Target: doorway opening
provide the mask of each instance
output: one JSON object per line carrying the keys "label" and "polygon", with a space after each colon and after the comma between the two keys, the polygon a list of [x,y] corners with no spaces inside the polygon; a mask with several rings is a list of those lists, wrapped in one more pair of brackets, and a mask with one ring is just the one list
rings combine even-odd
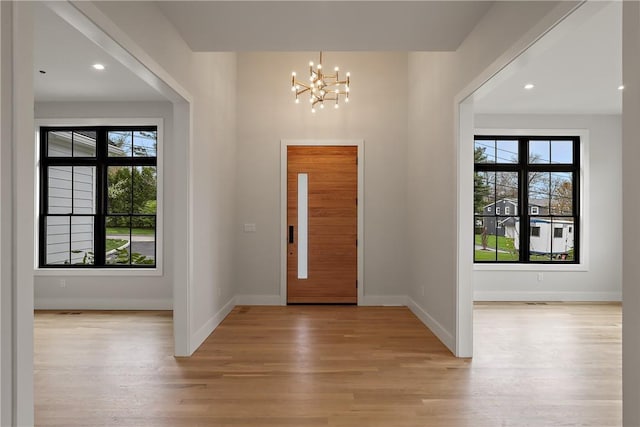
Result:
{"label": "doorway opening", "polygon": [[[615,402],[607,408],[612,419],[620,418],[620,376],[621,307],[622,197],[621,193],[622,145],[621,127],[622,87],[621,3],[604,2],[583,4],[469,96],[459,101],[459,200],[458,355],[474,356],[474,363],[482,363],[483,357],[500,357],[537,347],[537,360],[555,366],[571,359],[573,350],[565,345],[580,342],[580,328],[610,328],[612,335],[594,344],[610,350],[611,357],[603,362],[613,372],[607,394]],[[530,174],[513,180],[514,186],[498,177],[509,173],[515,160],[537,169],[544,161],[552,167],[560,169],[571,161],[553,162],[553,154],[545,161],[531,148],[536,140],[549,147],[567,136],[579,138],[580,162],[574,175],[549,172],[545,175]],[[508,147],[508,140],[525,138],[528,151],[517,154]],[[579,227],[553,216],[568,210],[579,219]],[[558,197],[562,189],[573,190],[579,182],[578,197]],[[490,331],[485,327],[489,318],[503,327]],[[490,217],[503,228],[489,228],[485,220]],[[526,260],[516,242],[528,243]],[[581,326],[571,323],[581,315],[589,324]],[[574,245],[579,245],[580,258],[570,258],[576,253]],[[517,234],[523,230],[527,232],[526,240]],[[561,243],[566,245],[561,251],[554,251]],[[523,335],[520,326],[528,327]],[[597,206],[609,206],[604,211]],[[570,235],[577,230],[580,236]]]}

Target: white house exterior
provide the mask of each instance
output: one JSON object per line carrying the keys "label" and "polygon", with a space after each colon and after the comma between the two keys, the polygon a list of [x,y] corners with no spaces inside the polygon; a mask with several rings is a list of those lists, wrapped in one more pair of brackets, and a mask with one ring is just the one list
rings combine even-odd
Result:
{"label": "white house exterior", "polygon": [[[530,219],[530,254],[550,254],[557,255],[566,254],[574,248],[574,234],[575,230],[573,221],[555,219],[552,221],[546,218],[534,218]],[[519,221],[517,221],[513,230],[516,237],[519,232]],[[519,239],[514,239],[515,248],[519,250]]]}
{"label": "white house exterior", "polygon": [[[48,172],[48,196],[49,214],[87,214],[87,216],[48,216],[46,223],[47,245],[46,256],[47,264],[80,263],[87,252],[93,252],[94,232],[94,216],[96,208],[95,186],[96,172],[94,167],[87,167],[51,166]],[[73,153],[72,149],[72,133],[55,131],[48,134],[48,155],[58,157],[95,157],[96,140],[76,132],[73,137]]]}

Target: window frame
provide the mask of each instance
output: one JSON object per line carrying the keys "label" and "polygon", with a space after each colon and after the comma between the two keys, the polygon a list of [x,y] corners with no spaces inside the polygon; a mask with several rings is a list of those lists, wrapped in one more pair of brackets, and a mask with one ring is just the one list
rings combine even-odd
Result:
{"label": "window frame", "polygon": [[[36,119],[35,124],[36,160],[35,211],[36,217],[35,242],[36,252],[34,270],[35,276],[52,275],[69,275],[98,276],[107,274],[118,276],[162,276],[163,272],[163,150],[164,129],[162,118],[88,119]],[[155,217],[155,264],[107,264],[99,265],[96,258],[96,265],[70,264],[46,264],[46,231],[44,227],[47,204],[47,185],[45,168],[54,164],[62,163],[67,160],[89,163],[96,160],[99,155],[96,151],[96,157],[47,157],[45,130],[88,130],[90,129],[125,130],[153,130],[157,132],[156,157],[133,156],[129,157],[109,157],[108,165],[122,165],[129,162],[131,167],[142,166],[154,166],[156,170],[156,199],[157,203]],[[96,214],[90,216],[106,218],[107,214],[106,209],[106,167],[105,165],[102,190],[96,187]],[[106,239],[106,229],[104,221],[94,220],[94,234],[96,229],[102,227],[102,233]],[[94,252],[101,239],[94,235]],[[131,216],[154,216],[143,214],[135,214],[131,211]],[[102,201],[104,210],[101,212],[98,206]],[[96,143],[97,151],[101,143]],[[97,176],[102,172],[96,171]],[[105,154],[107,145],[104,145]]]}
{"label": "window frame", "polygon": [[[520,223],[519,238],[519,259],[514,261],[504,260],[477,260],[473,257],[474,269],[507,269],[524,270],[536,267],[551,268],[555,270],[565,269],[570,270],[583,269],[586,265],[585,257],[582,250],[582,232],[584,219],[587,215],[582,208],[584,183],[583,164],[587,156],[585,146],[589,134],[585,131],[547,132],[519,130],[511,130],[495,131],[476,129],[474,136],[474,142],[480,140],[518,140],[518,163],[474,163],[474,174],[478,172],[518,172],[518,199],[519,207],[527,205],[528,209],[520,208],[510,216],[519,218]],[[574,260],[570,261],[551,260],[530,260],[531,219],[536,217],[563,218],[570,217],[574,219],[573,225],[574,235]],[[573,177],[572,199],[573,215],[558,215],[550,213],[541,216],[539,209],[535,206],[529,207],[527,176],[532,172],[571,172]],[[528,141],[558,141],[567,140],[573,142],[573,153],[572,163],[557,164],[553,163],[529,163],[529,148]],[[497,215],[478,214],[473,211],[474,223],[479,219]],[[553,231],[549,231],[549,238],[553,246]]]}

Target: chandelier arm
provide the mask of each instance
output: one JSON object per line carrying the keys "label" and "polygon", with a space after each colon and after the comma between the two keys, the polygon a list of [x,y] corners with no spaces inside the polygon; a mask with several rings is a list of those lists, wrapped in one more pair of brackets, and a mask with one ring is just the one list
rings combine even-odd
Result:
{"label": "chandelier arm", "polygon": [[294,87],[297,86],[303,87],[304,88],[309,89],[312,88],[308,85],[304,83],[298,82],[296,80]]}

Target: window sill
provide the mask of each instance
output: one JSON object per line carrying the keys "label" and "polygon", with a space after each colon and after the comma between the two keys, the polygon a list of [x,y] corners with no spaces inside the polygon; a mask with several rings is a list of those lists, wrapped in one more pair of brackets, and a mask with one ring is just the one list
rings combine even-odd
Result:
{"label": "window sill", "polygon": [[565,272],[584,272],[589,271],[588,265],[584,263],[578,264],[559,265],[553,264],[513,264],[497,263],[495,264],[474,264],[473,271],[534,271],[538,272],[542,271]]}
{"label": "window sill", "polygon": [[34,276],[89,276],[93,277],[98,276],[117,276],[121,277],[125,276],[136,277],[140,277],[163,276],[162,268],[158,267],[159,268],[146,268],[142,269],[126,268],[38,268],[34,269]]}

